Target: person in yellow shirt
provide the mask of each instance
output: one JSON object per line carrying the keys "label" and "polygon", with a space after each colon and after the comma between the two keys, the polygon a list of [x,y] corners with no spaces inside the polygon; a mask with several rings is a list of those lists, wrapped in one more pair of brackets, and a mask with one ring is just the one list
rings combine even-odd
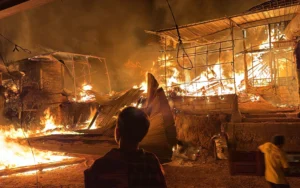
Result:
{"label": "person in yellow shirt", "polygon": [[272,142],[268,142],[264,144],[259,146],[258,148],[263,154],[264,152],[265,164],[265,178],[269,184],[271,188],[288,188],[290,187],[285,177],[285,175],[288,171],[289,165],[287,160],[286,155],[282,149],[283,146],[285,141],[285,137],[281,135],[277,135],[273,137]]}

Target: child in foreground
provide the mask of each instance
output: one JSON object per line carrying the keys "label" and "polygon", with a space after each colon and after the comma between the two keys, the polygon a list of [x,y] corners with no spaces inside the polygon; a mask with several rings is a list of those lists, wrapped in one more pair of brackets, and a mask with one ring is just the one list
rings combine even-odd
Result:
{"label": "child in foreground", "polygon": [[85,182],[85,187],[88,188],[104,187],[102,188],[125,187],[152,187],[163,188],[167,187],[163,173],[162,167],[154,154],[147,152],[142,149],[139,149],[139,144],[146,135],[148,131],[150,124],[148,117],[142,110],[134,107],[127,107],[119,114],[115,131],[115,139],[119,146],[119,148],[110,150],[104,157],[97,159],[91,167],[84,172]]}

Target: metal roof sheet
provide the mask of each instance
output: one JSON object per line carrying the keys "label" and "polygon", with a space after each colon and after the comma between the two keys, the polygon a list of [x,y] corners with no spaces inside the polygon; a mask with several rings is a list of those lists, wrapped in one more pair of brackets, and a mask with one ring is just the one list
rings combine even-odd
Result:
{"label": "metal roof sheet", "polygon": [[[214,34],[225,30],[230,28],[232,22],[236,26],[243,28],[247,28],[255,26],[284,21],[290,20],[294,17],[296,13],[299,13],[300,9],[300,4],[286,7],[280,7],[275,9],[262,11],[253,13],[252,12],[244,14],[227,17],[196,23],[180,26],[179,27],[180,34],[182,38],[182,40],[188,42]],[[156,34],[162,36],[167,36],[171,37],[175,39],[178,38],[177,32],[175,26],[174,28],[164,29],[156,31],[149,31],[149,33]]]}

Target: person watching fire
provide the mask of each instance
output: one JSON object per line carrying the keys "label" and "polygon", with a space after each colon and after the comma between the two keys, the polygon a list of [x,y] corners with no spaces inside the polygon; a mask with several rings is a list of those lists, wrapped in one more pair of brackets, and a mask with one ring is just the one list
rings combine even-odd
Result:
{"label": "person watching fire", "polygon": [[284,144],[285,140],[285,137],[281,135],[277,135],[273,137],[272,142],[268,142],[262,145],[260,145],[258,149],[263,153],[264,153],[265,161],[265,178],[269,184],[271,188],[288,188],[290,187],[284,175],[288,173],[289,166],[286,155],[283,151],[282,148]]}
{"label": "person watching fire", "polygon": [[148,117],[142,110],[134,107],[127,107],[120,112],[117,120],[117,124],[115,130],[115,139],[119,146],[119,149],[113,149],[104,156],[96,160],[90,168],[84,171],[85,183],[85,188],[108,187],[108,188],[115,187],[166,187],[165,177],[164,176],[162,167],[157,158],[154,154],[145,151],[139,148],[139,144],[146,135],[148,131],[150,124]]}

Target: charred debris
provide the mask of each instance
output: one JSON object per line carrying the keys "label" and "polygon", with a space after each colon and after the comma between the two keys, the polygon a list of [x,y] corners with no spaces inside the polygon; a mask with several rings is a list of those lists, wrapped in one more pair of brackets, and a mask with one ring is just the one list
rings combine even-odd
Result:
{"label": "charred debris", "polygon": [[[126,106],[137,106],[145,110],[151,119],[151,126],[148,135],[142,142],[142,146],[150,151],[155,152],[162,161],[169,161],[172,155],[172,146],[176,144],[176,133],[173,116],[165,94],[163,90],[152,75],[148,73],[148,81],[149,89],[147,93],[139,88],[132,88],[126,91],[117,93],[111,91],[110,80],[105,59],[100,57],[77,54],[62,52],[55,52],[53,53],[41,55],[11,63],[8,67],[2,70],[1,75],[1,111],[7,123],[14,124],[16,128],[21,127],[27,131],[41,129],[41,126],[45,126],[43,130],[47,131],[51,134],[36,135],[28,138],[32,147],[39,149],[53,151],[82,154],[103,155],[112,148],[117,146],[114,140],[114,129],[116,117],[122,108]],[[97,74],[98,78],[103,79],[101,89],[102,93],[93,91],[92,84],[93,86],[92,74]],[[96,69],[92,69],[93,63],[98,63],[104,68],[103,75],[93,72]],[[50,119],[51,125],[46,124]]]}

